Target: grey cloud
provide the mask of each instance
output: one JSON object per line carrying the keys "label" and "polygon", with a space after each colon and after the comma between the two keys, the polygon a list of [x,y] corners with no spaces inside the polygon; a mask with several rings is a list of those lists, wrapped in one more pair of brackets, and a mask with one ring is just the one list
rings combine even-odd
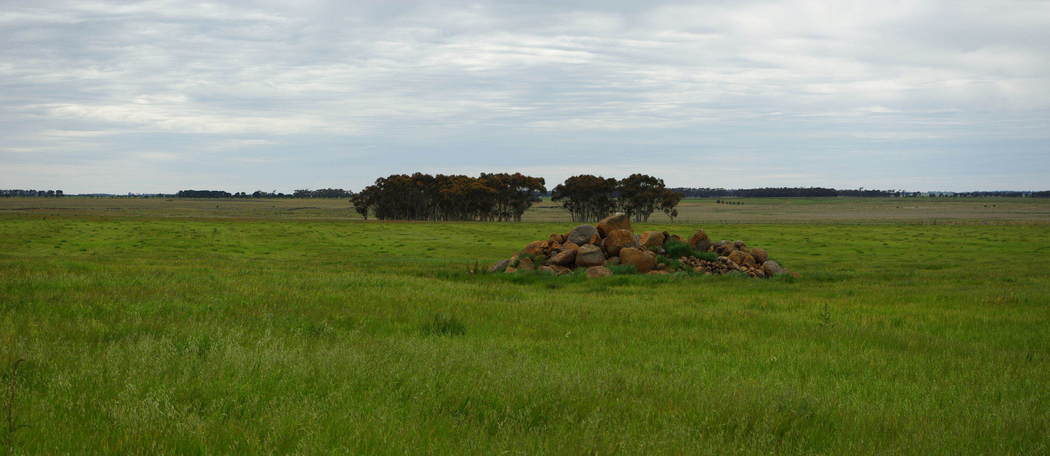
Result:
{"label": "grey cloud", "polygon": [[617,175],[644,171],[663,176],[670,184],[714,186],[814,185],[910,188],[1035,188],[1050,169],[1050,48],[1050,8],[1046,2],[745,2],[237,2],[193,4],[173,1],[93,2],[15,4],[0,15],[0,94],[0,127],[9,132],[0,148],[0,170],[8,187],[60,187],[68,191],[170,191],[195,185],[241,190],[333,186],[358,188],[379,175],[412,170],[462,172],[535,169],[554,183],[579,171]]}

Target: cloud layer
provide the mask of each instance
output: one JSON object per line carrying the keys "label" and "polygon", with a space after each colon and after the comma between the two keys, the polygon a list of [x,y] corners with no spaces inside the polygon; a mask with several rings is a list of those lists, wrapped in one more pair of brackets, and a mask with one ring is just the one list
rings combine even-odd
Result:
{"label": "cloud layer", "polygon": [[1050,2],[883,1],[535,2],[181,2],[39,2],[4,5],[0,18],[0,118],[0,187],[60,188],[70,192],[169,192],[184,188],[218,188],[235,191],[330,187],[359,188],[380,175],[415,171],[467,173],[520,170],[547,177],[550,185],[581,172],[619,176],[641,171],[663,177],[670,185],[739,187],[791,185],[912,189],[1043,189],[1050,172]]}

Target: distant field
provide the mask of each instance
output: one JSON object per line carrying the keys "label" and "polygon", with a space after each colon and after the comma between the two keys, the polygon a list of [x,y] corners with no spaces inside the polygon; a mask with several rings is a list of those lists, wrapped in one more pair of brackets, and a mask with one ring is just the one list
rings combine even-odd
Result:
{"label": "distant field", "polygon": [[[689,200],[683,211],[708,222],[642,225],[686,235],[703,225],[715,239],[742,239],[761,247],[802,277],[769,280],[696,276],[620,276],[605,279],[466,273],[469,266],[506,257],[531,240],[570,229],[573,223],[365,223],[351,220],[344,201],[312,200],[243,201],[106,199],[0,199],[0,443],[13,454],[349,453],[376,454],[1049,454],[1050,450],[1050,232],[1046,202],[1026,200],[747,200],[736,208]],[[530,212],[530,221],[565,216],[542,206]]]}
{"label": "distant field", "polygon": [[[727,200],[742,203],[738,205],[716,204],[716,199],[685,199],[679,206],[678,223],[981,223],[1050,223],[1050,199],[1008,198],[912,198],[906,199],[884,198],[739,198]],[[50,215],[209,218],[238,218],[316,220],[351,220],[360,219],[346,199],[251,199],[71,198],[0,198],[0,215]],[[525,222],[568,222],[569,214],[556,203],[545,201],[534,205],[525,215]],[[652,216],[652,223],[662,223],[670,221],[664,214],[658,212]]]}

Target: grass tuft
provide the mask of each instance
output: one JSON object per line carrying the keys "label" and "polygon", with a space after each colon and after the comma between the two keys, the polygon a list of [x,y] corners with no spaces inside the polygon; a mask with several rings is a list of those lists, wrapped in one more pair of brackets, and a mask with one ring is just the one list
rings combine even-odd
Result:
{"label": "grass tuft", "polygon": [[455,317],[449,314],[440,312],[433,315],[433,317],[422,325],[422,332],[427,335],[448,336],[458,336],[466,334],[466,326]]}

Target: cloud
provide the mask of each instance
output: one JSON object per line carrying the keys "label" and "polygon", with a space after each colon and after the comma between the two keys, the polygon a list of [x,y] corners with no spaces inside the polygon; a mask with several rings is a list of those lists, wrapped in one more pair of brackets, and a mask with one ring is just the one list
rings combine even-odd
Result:
{"label": "cloud", "polygon": [[[236,190],[334,186],[358,188],[382,174],[415,169],[441,169],[445,172],[543,170],[549,181],[584,172],[609,174],[652,173],[675,185],[722,186],[810,185],[914,188],[935,183],[952,189],[991,188],[1013,174],[1016,189],[1045,186],[1035,175],[1050,173],[1050,6],[1045,2],[887,2],[749,1],[405,2],[253,1],[193,3],[157,0],[144,2],[46,1],[7,6],[0,19],[0,128],[9,133],[0,148],[0,168],[9,186],[62,188],[68,192],[173,191],[192,183]],[[125,160],[136,165],[88,173]],[[1027,159],[1024,173],[1006,164]],[[961,162],[961,166],[939,166],[944,160]],[[144,182],[131,172],[153,176]]]}

